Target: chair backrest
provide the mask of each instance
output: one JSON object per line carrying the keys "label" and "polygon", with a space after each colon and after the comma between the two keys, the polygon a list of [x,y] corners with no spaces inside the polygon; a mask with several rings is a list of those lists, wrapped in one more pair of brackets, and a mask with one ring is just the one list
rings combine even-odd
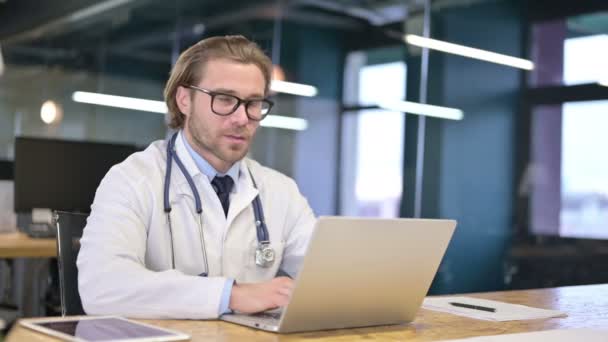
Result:
{"label": "chair backrest", "polygon": [[63,316],[70,315],[85,315],[78,290],[78,270],[76,265],[76,261],[80,246],[80,241],[88,214],[57,211],[55,211],[53,216],[57,230],[58,264],[60,288],[60,294],[62,313]]}

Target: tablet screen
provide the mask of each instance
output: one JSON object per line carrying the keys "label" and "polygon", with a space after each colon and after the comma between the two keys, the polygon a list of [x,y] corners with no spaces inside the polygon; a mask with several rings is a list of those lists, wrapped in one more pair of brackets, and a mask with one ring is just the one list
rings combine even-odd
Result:
{"label": "tablet screen", "polygon": [[33,324],[87,341],[104,341],[133,339],[156,338],[167,337],[175,337],[176,335],[170,332],[129,321],[117,318],[97,318],[90,319],[48,322],[37,322]]}

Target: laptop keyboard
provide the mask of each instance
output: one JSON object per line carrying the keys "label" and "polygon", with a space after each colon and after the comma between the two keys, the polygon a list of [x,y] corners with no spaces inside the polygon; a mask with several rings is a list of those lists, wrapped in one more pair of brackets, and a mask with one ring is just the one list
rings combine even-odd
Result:
{"label": "laptop keyboard", "polygon": [[279,312],[264,312],[260,313],[254,314],[251,316],[256,317],[268,319],[279,320],[281,316],[281,313]]}
{"label": "laptop keyboard", "polygon": [[256,325],[259,324],[263,324],[269,326],[278,326],[280,318],[281,313],[257,313],[259,314],[243,315],[238,315],[239,320],[246,321]]}

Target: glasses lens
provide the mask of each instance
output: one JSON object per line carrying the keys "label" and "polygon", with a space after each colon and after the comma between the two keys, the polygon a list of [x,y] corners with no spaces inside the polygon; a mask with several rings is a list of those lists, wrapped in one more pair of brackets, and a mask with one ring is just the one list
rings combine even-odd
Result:
{"label": "glasses lens", "polygon": [[255,120],[261,120],[267,115],[269,111],[271,106],[269,102],[265,100],[252,100],[248,102],[247,109],[247,113],[250,117]]}
{"label": "glasses lens", "polygon": [[270,102],[266,101],[262,101],[261,112],[263,116],[267,115],[270,111],[271,107],[272,106]]}
{"label": "glasses lens", "polygon": [[235,109],[239,102],[237,98],[229,95],[220,94],[216,94],[213,99],[212,104],[212,110],[217,113],[223,115],[228,115],[234,112]]}

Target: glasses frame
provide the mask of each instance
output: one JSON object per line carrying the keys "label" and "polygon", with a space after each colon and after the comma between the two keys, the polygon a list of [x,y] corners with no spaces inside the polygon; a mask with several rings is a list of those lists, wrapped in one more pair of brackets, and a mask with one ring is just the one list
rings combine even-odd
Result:
{"label": "glasses frame", "polygon": [[[213,113],[220,116],[227,116],[232,115],[243,103],[244,105],[246,114],[249,120],[256,121],[260,121],[267,117],[271,110],[274,105],[274,102],[266,98],[258,99],[242,99],[234,95],[221,92],[217,92],[196,86],[185,84],[184,87],[199,91],[208,95],[211,97],[211,101],[210,106]],[[215,111],[214,106],[215,97],[219,95],[230,97],[236,99],[237,103],[229,113],[219,113]],[[251,116],[249,112],[249,108],[250,104],[259,101],[268,104],[268,109],[265,114],[261,114],[261,118],[256,118]]]}

